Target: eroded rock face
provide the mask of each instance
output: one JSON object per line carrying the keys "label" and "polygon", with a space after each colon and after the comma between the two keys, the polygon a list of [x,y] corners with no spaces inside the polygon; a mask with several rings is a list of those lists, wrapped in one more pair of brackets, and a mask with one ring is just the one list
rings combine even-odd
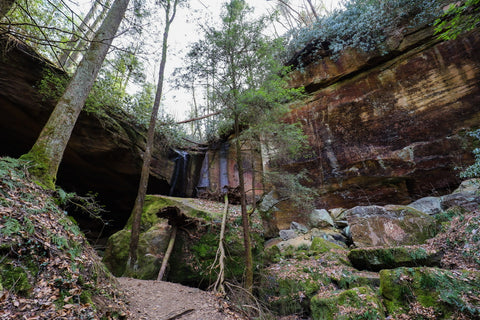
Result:
{"label": "eroded rock face", "polygon": [[433,192],[446,193],[459,186],[458,173],[452,168],[472,162],[469,148],[465,148],[466,142],[464,132],[480,125],[480,54],[480,33],[476,30],[454,41],[440,42],[434,38],[431,29],[422,29],[406,35],[393,46],[389,55],[381,56],[376,53],[360,53],[353,50],[346,52],[336,62],[326,57],[306,67],[304,73],[294,72],[292,86],[305,86],[310,95],[291,112],[291,121],[301,123],[309,139],[314,154],[313,159],[292,165],[290,169],[307,168],[313,180],[312,184],[321,194],[317,204],[318,208],[351,207],[358,205],[395,203],[406,204]]}
{"label": "eroded rock face", "polygon": [[[115,229],[122,228],[129,216],[135,197],[141,169],[143,152],[145,145],[145,129],[136,127],[127,121],[125,116],[112,114],[108,117],[100,117],[82,112],[76,124],[59,169],[57,184],[68,191],[74,191],[82,195],[90,191],[98,193],[100,202],[105,205],[109,212],[105,218],[111,222],[109,226]],[[61,74],[28,47],[14,40],[2,38],[0,42],[1,46],[0,67],[0,135],[2,142],[0,146],[0,155],[5,156],[17,157],[28,152],[34,143],[55,105],[54,101],[44,99],[38,92],[38,85],[43,75],[44,67]],[[153,158],[149,192],[168,194],[170,181],[175,163],[169,159],[169,154],[161,149],[161,141],[157,141]],[[103,227],[91,225],[91,221],[85,221],[88,228],[94,229]],[[77,221],[82,225],[82,218],[78,217]]]}

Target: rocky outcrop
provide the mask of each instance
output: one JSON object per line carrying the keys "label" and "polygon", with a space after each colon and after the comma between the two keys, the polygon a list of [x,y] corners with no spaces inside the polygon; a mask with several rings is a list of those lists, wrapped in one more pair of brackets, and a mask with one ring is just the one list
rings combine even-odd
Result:
{"label": "rocky outcrop", "polygon": [[[123,227],[130,214],[138,185],[142,161],[141,156],[145,146],[145,129],[129,123],[127,115],[113,114],[102,116],[82,112],[77,122],[66,150],[58,174],[57,184],[66,190],[85,194],[90,191],[99,194],[98,198],[108,212],[105,218],[111,222],[107,227],[115,229]],[[27,46],[15,40],[2,38],[0,42],[1,46],[0,67],[0,134],[2,142],[0,146],[0,155],[16,157],[28,152],[35,141],[53,109],[55,102],[51,100],[45,100],[38,90],[38,86],[46,68],[56,73],[61,73]],[[163,150],[161,140],[157,139],[154,154],[149,192],[168,194],[170,188],[169,183],[175,167],[168,150]],[[76,217],[83,227],[94,229],[101,226],[94,226],[90,220],[85,227],[82,217]]]}
{"label": "rocky outcrop", "polygon": [[443,194],[459,185],[458,172],[453,168],[472,162],[465,132],[480,125],[480,57],[477,53],[480,49],[480,34],[478,29],[453,41],[441,42],[434,37],[431,28],[409,31],[403,30],[402,36],[389,44],[389,52],[385,55],[347,50],[336,60],[327,57],[317,57],[302,71],[295,71],[292,76],[292,87],[305,86],[309,98],[295,105],[290,115],[291,122],[300,122],[309,139],[314,155],[290,166],[290,170],[297,171],[301,168],[308,168],[313,185],[320,194],[316,207],[326,208],[376,204],[381,205],[389,203],[405,204],[434,192]]}
{"label": "rocky outcrop", "polygon": [[[271,309],[281,315],[302,315],[316,319],[355,319],[359,317],[371,317],[375,319],[408,319],[419,318],[442,319],[479,319],[478,287],[480,259],[479,250],[479,211],[467,209],[479,205],[474,195],[478,194],[479,185],[477,180],[469,180],[462,183],[457,190],[434,201],[429,197],[417,200],[427,212],[421,212],[408,206],[358,206],[348,210],[332,209],[328,211],[336,226],[336,230],[329,225],[322,229],[300,230],[295,223],[288,229],[289,239],[278,238],[269,240],[265,245],[265,261],[259,293],[260,297],[268,302]],[[352,221],[357,224],[344,226],[338,222],[346,218],[349,223],[352,214],[358,215],[359,219]],[[337,238],[347,233],[352,237],[349,248]],[[457,194],[457,204],[450,208],[443,200]],[[400,246],[391,245],[397,242],[426,242],[422,245]],[[421,231],[426,225],[435,229],[436,235]],[[411,229],[420,229],[420,235],[403,237],[417,232]],[[441,208],[439,212],[430,212],[439,203]],[[347,231],[356,228],[363,229],[363,233]],[[423,205],[430,202],[436,205]],[[355,244],[363,245],[359,249]],[[433,237],[425,241],[428,236]]]}

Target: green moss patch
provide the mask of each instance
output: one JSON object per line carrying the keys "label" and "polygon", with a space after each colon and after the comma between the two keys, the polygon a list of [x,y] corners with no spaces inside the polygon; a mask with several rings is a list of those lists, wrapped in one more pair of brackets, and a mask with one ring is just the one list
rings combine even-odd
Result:
{"label": "green moss patch", "polygon": [[374,320],[381,319],[385,319],[385,315],[382,304],[374,291],[368,287],[359,287],[346,290],[342,290],[331,292],[322,292],[314,296],[311,300],[312,315],[313,319],[332,320],[350,320],[355,319],[359,320],[368,319]]}
{"label": "green moss patch", "polygon": [[310,251],[314,252],[319,254],[328,252],[331,249],[335,249],[339,250],[343,249],[341,246],[334,243],[328,241],[323,238],[319,237],[315,237],[312,242],[310,249]]}

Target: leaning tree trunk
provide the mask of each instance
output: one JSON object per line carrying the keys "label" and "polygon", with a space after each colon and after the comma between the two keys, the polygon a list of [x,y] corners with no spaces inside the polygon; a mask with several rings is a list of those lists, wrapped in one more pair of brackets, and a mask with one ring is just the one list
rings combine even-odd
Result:
{"label": "leaning tree trunk", "polygon": [[[141,223],[141,215],[147,189],[150,171],[150,166],[155,133],[155,127],[161,99],[163,92],[163,87],[164,77],[167,55],[167,45],[170,26],[174,19],[176,12],[176,7],[179,0],[174,0],[173,7],[171,9],[171,1],[167,0],[165,4],[166,23],[163,35],[162,54],[159,72],[159,77],[157,85],[157,90],[153,107],[150,120],[147,136],[146,148],[143,157],[143,162],[139,186],[137,195],[132,212],[133,218],[132,228],[129,252],[129,261],[127,264],[127,273],[134,272],[137,259],[137,252]],[[172,15],[170,18],[170,10],[173,9]]]}
{"label": "leaning tree trunk", "polygon": [[22,156],[22,158],[33,161],[33,166],[31,172],[39,181],[43,185],[48,188],[54,188],[57,172],[66,147],[78,117],[97,76],[102,64],[127,8],[129,0],[116,0],[109,11],[107,16],[103,22],[91,43],[89,48],[68,85],[63,95],[59,100],[48,121],[42,130],[37,140],[31,150],[27,154]]}

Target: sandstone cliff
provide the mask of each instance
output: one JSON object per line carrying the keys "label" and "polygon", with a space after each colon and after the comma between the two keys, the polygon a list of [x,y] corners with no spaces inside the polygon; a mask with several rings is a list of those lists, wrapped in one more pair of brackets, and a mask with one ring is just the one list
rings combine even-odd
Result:
{"label": "sandstone cliff", "polygon": [[[98,193],[100,202],[106,206],[107,213],[106,220],[113,220],[113,229],[122,228],[129,216],[137,190],[142,162],[141,155],[145,145],[145,129],[133,125],[127,121],[125,116],[114,114],[102,117],[82,112],[74,129],[59,170],[57,184],[67,190],[84,194],[90,191]],[[54,107],[56,101],[46,100],[38,93],[38,85],[43,75],[44,68],[49,68],[58,73],[62,72],[54,68],[31,49],[15,40],[2,38],[0,43],[1,47],[0,66],[0,135],[1,139],[0,156],[17,157],[29,151]],[[174,162],[170,160],[166,151],[161,151],[161,141],[156,141],[157,147],[154,153],[149,192],[168,194],[170,180],[174,167]]]}
{"label": "sandstone cliff", "polygon": [[434,37],[432,29],[423,29],[410,31],[389,40],[389,54],[383,55],[376,52],[363,53],[352,50],[343,53],[338,60],[309,53],[309,63],[303,71],[294,71],[291,84],[296,87],[305,86],[308,98],[293,109],[290,116],[290,121],[301,123],[308,137],[314,153],[313,157],[290,165],[290,170],[307,167],[313,180],[312,185],[322,194],[317,203],[318,207],[349,207],[362,204],[406,203],[425,195],[437,193],[443,194],[459,185],[458,172],[453,168],[470,163],[472,159],[465,132],[480,126],[480,34],[478,29],[453,41],[441,42]]}

